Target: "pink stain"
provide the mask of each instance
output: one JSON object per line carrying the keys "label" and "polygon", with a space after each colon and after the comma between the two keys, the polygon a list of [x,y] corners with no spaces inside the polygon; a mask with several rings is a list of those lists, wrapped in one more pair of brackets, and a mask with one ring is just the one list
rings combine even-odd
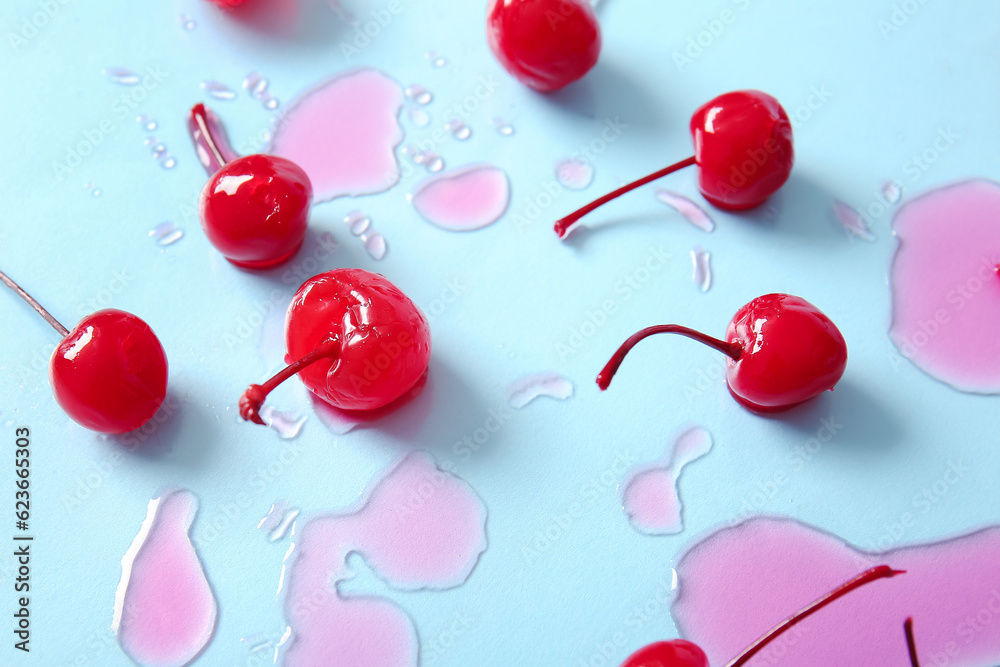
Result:
{"label": "pink stain", "polygon": [[899,242],[892,268],[893,313],[890,337],[902,354],[927,373],[959,390],[977,393],[1000,393],[1000,280],[996,270],[1000,260],[1000,184],[991,181],[973,180],[929,192],[909,202],[899,210],[892,225]]}
{"label": "pink stain", "polygon": [[910,667],[903,627],[905,618],[912,616],[922,666],[983,667],[1000,663],[1000,526],[941,543],[907,547],[880,554],[863,553],[828,534],[790,520],[761,518],[719,531],[694,547],[678,564],[679,594],[672,611],[683,636],[704,648],[712,665],[723,665],[780,622],[864,570],[883,563],[908,573],[867,585],[824,608],[778,638],[747,664],[758,667],[835,667],[871,665],[882,667]]}
{"label": "pink stain", "polygon": [[510,188],[506,174],[498,168],[490,165],[479,165],[445,173],[431,178],[422,184],[411,196],[411,202],[419,214],[427,221],[446,230],[460,232],[480,229],[496,222],[506,211],[510,196]]}
{"label": "pink stain", "polygon": [[122,578],[117,591],[113,627],[123,651],[136,663],[146,666],[185,666],[201,653],[213,636],[217,617],[217,604],[188,533],[197,510],[197,499],[188,491],[174,491],[151,501],[146,519],[122,562]]}
{"label": "pink stain", "polygon": [[404,136],[398,118],[404,99],[402,90],[396,82],[383,73],[373,69],[360,69],[328,80],[303,95],[285,114],[275,131],[270,150],[274,154],[294,161],[306,171],[312,183],[316,202],[328,201],[341,196],[357,196],[383,192],[397,183],[401,175],[394,151]]}
{"label": "pink stain", "polygon": [[623,508],[633,526],[642,533],[653,535],[679,534],[683,529],[681,501],[678,488],[678,481],[684,466],[708,453],[712,446],[712,435],[704,428],[694,427],[682,432],[672,444],[667,456],[658,464],[640,469],[632,473],[625,483],[622,499]]}
{"label": "pink stain", "polygon": [[486,508],[467,483],[437,468],[427,454],[416,453],[408,455],[383,479],[373,487],[367,499],[354,511],[317,517],[307,523],[300,536],[289,571],[289,586],[285,601],[285,615],[293,633],[283,664],[293,667],[334,664],[369,667],[417,665],[418,645],[415,629],[407,614],[392,602],[374,597],[342,597],[336,587],[350,576],[345,560],[353,551],[362,555],[370,567],[395,588],[407,590],[452,588],[466,582],[486,547]]}

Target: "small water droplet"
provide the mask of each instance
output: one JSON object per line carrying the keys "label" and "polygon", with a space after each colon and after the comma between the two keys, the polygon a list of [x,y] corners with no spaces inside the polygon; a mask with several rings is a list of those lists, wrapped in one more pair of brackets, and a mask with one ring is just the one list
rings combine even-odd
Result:
{"label": "small water droplet", "polygon": [[140,83],[141,77],[126,68],[114,67],[112,68],[106,68],[104,72],[112,82],[121,85],[130,86],[134,86]]}
{"label": "small water droplet", "polygon": [[359,236],[365,233],[371,225],[371,219],[360,210],[355,210],[348,213],[345,217],[344,221],[353,235]]}
{"label": "small water droplet", "polygon": [[427,170],[432,173],[437,173],[442,171],[445,167],[445,162],[441,157],[435,156],[428,161],[426,165]]}
{"label": "small water droplet", "polygon": [[882,185],[881,191],[886,200],[890,204],[898,203],[901,199],[903,194],[903,186],[897,182],[889,180]]}
{"label": "small water droplet", "polygon": [[287,440],[296,438],[300,433],[308,417],[292,413],[280,412],[268,406],[264,406],[260,411],[260,415],[269,426],[276,431],[281,439]]}
{"label": "small water droplet", "polygon": [[256,98],[259,99],[266,97],[269,84],[269,80],[265,78],[258,78],[250,93]]}
{"label": "small water droplet", "polygon": [[158,139],[154,136],[148,136],[144,141],[144,145],[151,147],[156,145],[160,143]]}
{"label": "small water droplet", "polygon": [[387,245],[383,236],[379,232],[375,232],[370,235],[361,235],[365,247],[371,257],[376,260],[383,259],[387,251]]}
{"label": "small water droplet", "polygon": [[158,159],[163,156],[166,152],[166,146],[162,144],[157,144],[152,147],[151,151],[154,157]]}
{"label": "small water droplet", "polygon": [[555,172],[559,183],[568,188],[575,190],[581,190],[586,188],[593,182],[594,174],[593,166],[588,161],[581,158],[570,158],[559,162],[556,166]]}
{"label": "small water droplet", "polygon": [[149,122],[151,119],[150,115],[144,113],[137,116],[136,121],[138,124],[143,125]]}
{"label": "small water droplet", "polygon": [[693,281],[703,293],[710,290],[713,279],[711,265],[711,254],[703,249],[701,246],[696,246],[691,252],[693,271],[692,277]]}
{"label": "small water droplet", "polygon": [[499,134],[503,136],[512,136],[515,132],[515,128],[502,118],[500,117],[494,117],[491,122]]}
{"label": "small water droplet", "polygon": [[433,101],[433,94],[424,87],[418,84],[415,84],[408,87],[403,91],[406,98],[420,105],[425,106],[429,104]]}
{"label": "small water droplet", "polygon": [[151,120],[145,125],[145,129],[150,132],[154,131],[158,128],[158,124],[155,120]]}
{"label": "small water droplet", "polygon": [[447,123],[445,127],[452,135],[456,139],[460,141],[466,141],[471,137],[472,131],[461,119],[453,119]]}
{"label": "small water droplet", "polygon": [[92,196],[95,197],[99,197],[102,193],[100,189],[95,188],[92,192]]}
{"label": "small water droplet", "polygon": [[155,226],[148,234],[152,238],[161,246],[168,246],[173,244],[180,240],[184,234],[183,230],[177,227],[175,223],[171,221],[166,221]]}
{"label": "small water droplet", "polygon": [[545,396],[561,400],[569,399],[573,394],[574,388],[572,382],[560,373],[552,372],[546,372],[522,376],[509,385],[507,389],[510,405],[516,409],[523,408],[536,399]]}
{"label": "small water droplet", "polygon": [[279,102],[276,98],[272,97],[264,101],[264,107],[270,110],[274,110],[279,106]]}
{"label": "small water droplet", "polygon": [[161,163],[161,166],[165,169],[169,170],[174,168],[176,165],[176,159],[171,156],[167,156]]}
{"label": "small water droplet", "polygon": [[251,92],[254,90],[261,78],[260,74],[255,71],[251,71],[243,78],[242,87],[246,90]]}
{"label": "small water droplet", "polygon": [[215,99],[228,101],[236,98],[236,93],[223,83],[216,81],[205,81],[200,84],[201,88],[206,91],[209,95]]}
{"label": "small water droplet", "polygon": [[447,59],[443,57],[439,57],[434,59],[432,63],[435,68],[441,68],[447,65]]}
{"label": "small water droplet", "polygon": [[431,121],[431,117],[429,113],[422,108],[409,105],[407,107],[407,116],[410,122],[416,127],[420,128],[427,127]]}
{"label": "small water droplet", "polygon": [[190,31],[195,29],[197,25],[195,21],[189,16],[185,14],[180,14],[179,18],[182,25],[185,30]]}
{"label": "small water droplet", "polygon": [[833,216],[846,232],[852,237],[856,237],[869,242],[875,241],[875,237],[863,216],[855,209],[848,204],[840,200],[834,200],[832,207]]}
{"label": "small water droplet", "polygon": [[430,51],[424,54],[424,58],[430,62],[432,66],[436,68],[440,68],[446,66],[448,62],[446,58],[442,56],[436,51]]}

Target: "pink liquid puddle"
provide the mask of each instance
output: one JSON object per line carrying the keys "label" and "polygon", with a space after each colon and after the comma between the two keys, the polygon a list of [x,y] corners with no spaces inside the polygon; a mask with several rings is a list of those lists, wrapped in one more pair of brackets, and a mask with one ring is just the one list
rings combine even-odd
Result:
{"label": "pink liquid puddle", "polygon": [[655,193],[657,200],[679,212],[691,224],[705,232],[710,233],[715,230],[715,222],[705,210],[695,202],[689,198],[674,192],[659,187]]}
{"label": "pink liquid puddle", "polygon": [[910,667],[902,622],[912,615],[916,642],[922,666],[983,667],[1000,663],[1000,526],[937,544],[907,547],[880,554],[862,553],[833,536],[790,520],[759,518],[716,533],[694,547],[679,563],[680,591],[672,611],[683,636],[704,648],[712,665],[723,664],[783,620],[866,569],[884,563],[908,573],[873,583],[853,592],[801,622],[762,650],[748,665],[831,667],[874,665],[881,667]]}
{"label": "pink liquid puddle", "polygon": [[138,534],[122,560],[122,577],[117,591],[112,627],[124,652],[136,663],[146,666],[179,666],[188,664],[202,652],[214,634],[217,615],[217,603],[189,536],[189,531],[197,510],[197,499],[189,491],[173,491],[150,501],[147,515]]}
{"label": "pink liquid puddle", "polygon": [[685,466],[708,453],[712,446],[712,435],[702,427],[693,427],[680,434],[673,443],[665,459],[653,466],[649,466],[633,472],[625,483],[622,498],[623,508],[633,526],[640,532],[651,535],[667,535],[680,533],[683,529],[682,506],[678,488],[678,481]]}
{"label": "pink liquid puddle", "polygon": [[415,628],[405,612],[389,600],[366,596],[341,596],[337,585],[351,576],[345,562],[350,553],[360,553],[371,568],[394,587],[402,590],[445,589],[465,583],[486,548],[486,508],[472,489],[462,480],[437,468],[428,454],[414,453],[407,456],[372,489],[370,495],[352,512],[315,517],[302,530],[289,571],[284,613],[293,634],[283,662],[290,667],[325,665],[349,665],[353,667],[397,667],[417,664],[418,644]]}
{"label": "pink liquid puddle", "polygon": [[347,73],[324,82],[305,94],[290,107],[276,129],[269,152],[296,162],[308,175],[313,185],[315,202],[328,201],[341,196],[357,196],[383,192],[397,183],[401,175],[394,151],[404,136],[397,118],[405,100],[400,85],[380,71],[366,68]]}
{"label": "pink liquid puddle", "polygon": [[846,203],[840,200],[834,200],[832,204],[832,213],[835,219],[847,233],[853,236],[872,243],[876,238],[865,220],[858,210]]}
{"label": "pink liquid puddle", "polygon": [[446,230],[460,232],[477,230],[490,225],[497,221],[506,211],[510,196],[510,187],[506,174],[498,168],[490,165],[478,165],[448,172],[431,178],[420,185],[410,198],[417,212],[427,221]]}
{"label": "pink liquid puddle", "polygon": [[894,217],[893,228],[899,242],[892,266],[893,311],[890,337],[901,353],[925,372],[961,391],[989,394],[1000,393],[1000,277],[996,269],[1000,261],[1000,184],[983,180],[973,180],[929,192],[905,204]]}

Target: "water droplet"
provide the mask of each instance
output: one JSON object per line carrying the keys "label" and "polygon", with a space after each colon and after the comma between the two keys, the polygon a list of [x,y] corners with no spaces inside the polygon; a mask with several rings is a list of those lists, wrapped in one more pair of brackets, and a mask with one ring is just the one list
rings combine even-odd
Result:
{"label": "water droplet", "polygon": [[443,57],[439,57],[434,59],[432,63],[434,67],[439,68],[446,66],[448,61]]}
{"label": "water droplet", "polygon": [[387,251],[387,245],[383,236],[379,232],[375,232],[369,235],[364,233],[361,237],[365,247],[371,257],[377,261],[383,259]]}
{"label": "water droplet", "polygon": [[99,197],[102,193],[101,189],[95,188],[91,193],[93,197]]}
{"label": "water droplet", "polygon": [[164,144],[160,143],[155,145],[150,149],[154,157],[158,159],[163,156],[166,152],[166,148]]}
{"label": "water droplet", "polygon": [[149,501],[147,514],[136,537],[122,559],[122,576],[116,592],[112,628],[123,651],[138,664],[177,665],[189,664],[205,647],[215,634],[218,606],[190,535],[190,530],[197,511],[197,498],[188,491],[178,490]]}
{"label": "water droplet", "polygon": [[260,411],[260,415],[267,424],[270,427],[276,431],[282,440],[288,440],[296,438],[300,433],[308,417],[286,412],[280,412],[266,405]]}
{"label": "water droplet", "polygon": [[555,171],[558,181],[565,187],[575,190],[581,190],[586,188],[592,183],[594,176],[594,170],[591,164],[586,160],[579,158],[571,158],[560,161],[556,166]]}
{"label": "water droplet", "polygon": [[269,85],[269,80],[265,78],[258,78],[255,84],[250,91],[253,96],[258,99],[266,98]]}
{"label": "water droplet", "polygon": [[434,68],[440,68],[446,66],[448,62],[446,58],[445,58],[435,51],[430,51],[424,54],[424,58],[430,62]]}
{"label": "water droplet", "polygon": [[898,203],[901,199],[903,194],[903,186],[897,182],[889,180],[882,185],[881,191],[886,200],[890,204]]}
{"label": "water droplet", "polygon": [[180,22],[185,30],[190,31],[195,29],[197,24],[191,17],[185,14],[181,14],[179,17]]}
{"label": "water droplet", "polygon": [[158,123],[154,120],[152,120],[145,124],[145,129],[150,132],[155,131],[158,127]]}
{"label": "water droplet", "polygon": [[453,119],[447,123],[445,127],[452,135],[456,139],[460,141],[466,141],[471,137],[472,131],[461,119]]}
{"label": "water droplet", "polygon": [[371,220],[363,211],[357,210],[353,210],[348,213],[344,219],[345,224],[349,227],[351,233],[356,236],[359,236],[367,231],[371,224]]}
{"label": "water droplet", "polygon": [[279,104],[278,99],[273,97],[269,97],[264,103],[264,107],[270,110],[278,109]]}
{"label": "water droplet", "polygon": [[424,87],[417,84],[415,84],[408,87],[403,91],[406,98],[420,105],[425,106],[429,104],[433,101],[433,94]]}
{"label": "water droplet", "polygon": [[658,201],[675,209],[689,222],[703,231],[710,233],[715,230],[715,222],[704,209],[692,200],[682,195],[661,188],[656,190],[655,195]]}
{"label": "water droplet", "polygon": [[875,240],[875,236],[871,231],[867,223],[858,211],[846,203],[840,200],[834,200],[832,207],[832,211],[835,219],[849,235],[871,242]]}
{"label": "water droplet", "polygon": [[206,91],[209,95],[215,99],[228,101],[236,98],[236,93],[223,83],[216,81],[205,81],[200,84],[201,88]]}
{"label": "water droplet", "polygon": [[158,139],[154,136],[148,136],[144,141],[144,145],[151,147],[156,145],[160,143]]}
{"label": "water droplet", "polygon": [[251,71],[243,78],[242,87],[249,92],[253,91],[261,79],[260,74],[255,71]]}
{"label": "water droplet", "polygon": [[415,127],[420,128],[427,127],[431,121],[431,116],[427,111],[419,107],[408,105],[407,108],[407,116],[409,120]]}
{"label": "water droplet", "polygon": [[503,119],[504,118],[494,117],[491,122],[497,132],[503,136],[512,136],[515,132],[515,128]]}
{"label": "water droplet", "polygon": [[149,122],[151,119],[150,115],[144,113],[137,116],[136,121],[138,124],[143,125]]}
{"label": "water droplet", "polygon": [[445,167],[444,159],[438,156],[434,157],[430,158],[426,165],[427,170],[432,173],[438,173],[442,171]]}
{"label": "water droplet", "polygon": [[104,74],[107,75],[112,82],[121,85],[130,86],[134,86],[140,83],[141,77],[126,68],[114,67],[104,69]]}
{"label": "water droplet", "polygon": [[169,155],[164,159],[162,160],[161,164],[162,168],[168,170],[173,169],[176,165],[176,159]]}
{"label": "water droplet", "polygon": [[554,372],[547,372],[543,373],[526,375],[512,382],[507,388],[510,405],[516,409],[523,408],[536,399],[545,396],[560,400],[569,399],[573,394],[574,388],[572,382],[561,374]]}
{"label": "water droplet", "polygon": [[171,221],[166,221],[155,226],[148,234],[151,237],[161,246],[168,246],[173,244],[180,240],[184,234],[183,230],[177,227],[175,223]]}
{"label": "water droplet", "polygon": [[692,280],[703,293],[709,291],[712,285],[713,278],[711,264],[711,254],[703,249],[701,246],[696,246],[691,252],[691,256],[693,269]]}

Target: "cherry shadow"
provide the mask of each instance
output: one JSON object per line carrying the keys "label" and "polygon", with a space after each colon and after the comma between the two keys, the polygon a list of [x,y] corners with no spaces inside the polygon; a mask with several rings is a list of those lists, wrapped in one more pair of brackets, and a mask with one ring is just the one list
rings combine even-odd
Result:
{"label": "cherry shadow", "polygon": [[251,0],[230,10],[218,10],[212,20],[220,31],[245,41],[265,39],[306,48],[321,45],[335,45],[352,34],[347,15],[337,11],[337,3],[333,0]]}
{"label": "cherry shadow", "polygon": [[685,233],[694,227],[678,213],[666,207],[662,213],[647,213],[639,215],[600,218],[600,214],[596,212],[592,214],[595,219],[592,223],[587,217],[560,242],[576,250],[580,250],[595,237],[599,237],[608,232],[625,227],[643,227],[663,241],[670,237],[671,233],[682,229]]}

